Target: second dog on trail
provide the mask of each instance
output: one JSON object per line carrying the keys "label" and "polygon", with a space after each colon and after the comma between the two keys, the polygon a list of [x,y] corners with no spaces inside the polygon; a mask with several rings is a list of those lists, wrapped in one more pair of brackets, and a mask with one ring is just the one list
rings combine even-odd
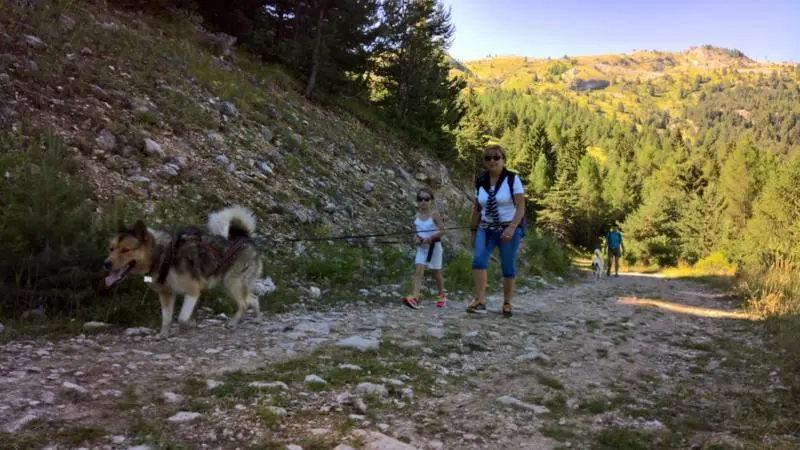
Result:
{"label": "second dog on trail", "polygon": [[594,251],[591,265],[593,274],[595,278],[600,279],[604,271],[604,263],[600,253],[600,249],[595,249]]}

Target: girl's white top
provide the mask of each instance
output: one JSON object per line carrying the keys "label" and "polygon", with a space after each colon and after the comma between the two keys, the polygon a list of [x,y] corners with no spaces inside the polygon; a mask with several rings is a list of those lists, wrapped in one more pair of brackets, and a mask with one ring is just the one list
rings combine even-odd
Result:
{"label": "girl's white top", "polygon": [[428,218],[424,220],[417,215],[414,222],[416,230],[418,236],[424,239],[432,236],[439,231],[436,225],[432,215]]}

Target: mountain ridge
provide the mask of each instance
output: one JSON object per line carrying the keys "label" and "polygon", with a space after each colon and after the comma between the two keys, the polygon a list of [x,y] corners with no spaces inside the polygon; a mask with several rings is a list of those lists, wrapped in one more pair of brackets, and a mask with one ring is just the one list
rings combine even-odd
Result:
{"label": "mountain ridge", "polygon": [[635,50],[630,53],[609,53],[575,56],[565,55],[560,58],[548,58],[514,55],[496,56],[471,60],[462,60],[456,59],[453,68],[455,73],[461,74],[474,83],[478,80],[498,80],[506,81],[526,75],[537,75],[531,80],[535,83],[540,78],[550,75],[554,77],[568,72],[572,74],[579,73],[585,77],[610,79],[618,78],[627,79],[641,77],[657,77],[669,74],[681,74],[687,72],[713,72],[717,70],[764,70],[771,71],[794,66],[788,62],[767,62],[754,60],[738,50],[705,45],[692,47],[679,52],[655,50]]}
{"label": "mountain ridge", "polygon": [[[633,49],[629,51],[621,52],[610,52],[590,53],[565,56],[579,58],[589,58],[607,56],[632,56],[641,53],[649,53],[672,54],[678,55],[688,53],[700,49],[704,49],[722,53],[733,53],[738,57],[752,63],[763,65],[794,65],[798,64],[792,59],[785,59],[781,60],[771,59],[763,59],[752,57],[738,49],[734,48],[728,48],[711,44],[700,44],[681,49]],[[495,59],[512,58],[535,60],[556,60],[564,57],[562,56],[538,56],[515,53],[508,53],[504,54],[496,53],[484,57],[468,58],[462,58],[450,55],[451,59],[458,65],[463,65]]]}

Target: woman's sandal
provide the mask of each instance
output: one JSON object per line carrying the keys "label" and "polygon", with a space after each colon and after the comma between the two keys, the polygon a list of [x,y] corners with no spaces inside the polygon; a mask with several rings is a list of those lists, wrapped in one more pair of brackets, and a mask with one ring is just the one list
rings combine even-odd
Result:
{"label": "woman's sandal", "polygon": [[503,305],[502,309],[502,313],[504,317],[511,317],[512,315],[512,310],[511,303],[505,302]]}
{"label": "woman's sandal", "polygon": [[473,302],[467,307],[466,312],[469,313],[474,313],[485,314],[486,312],[486,307],[484,302],[480,302],[477,298],[473,300]]}

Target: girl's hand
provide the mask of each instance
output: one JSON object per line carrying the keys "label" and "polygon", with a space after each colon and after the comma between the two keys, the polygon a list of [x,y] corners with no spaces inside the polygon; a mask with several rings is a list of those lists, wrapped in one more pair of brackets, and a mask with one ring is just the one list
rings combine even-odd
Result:
{"label": "girl's hand", "polygon": [[415,243],[418,245],[422,244],[424,241],[420,236],[416,235],[415,236]]}

